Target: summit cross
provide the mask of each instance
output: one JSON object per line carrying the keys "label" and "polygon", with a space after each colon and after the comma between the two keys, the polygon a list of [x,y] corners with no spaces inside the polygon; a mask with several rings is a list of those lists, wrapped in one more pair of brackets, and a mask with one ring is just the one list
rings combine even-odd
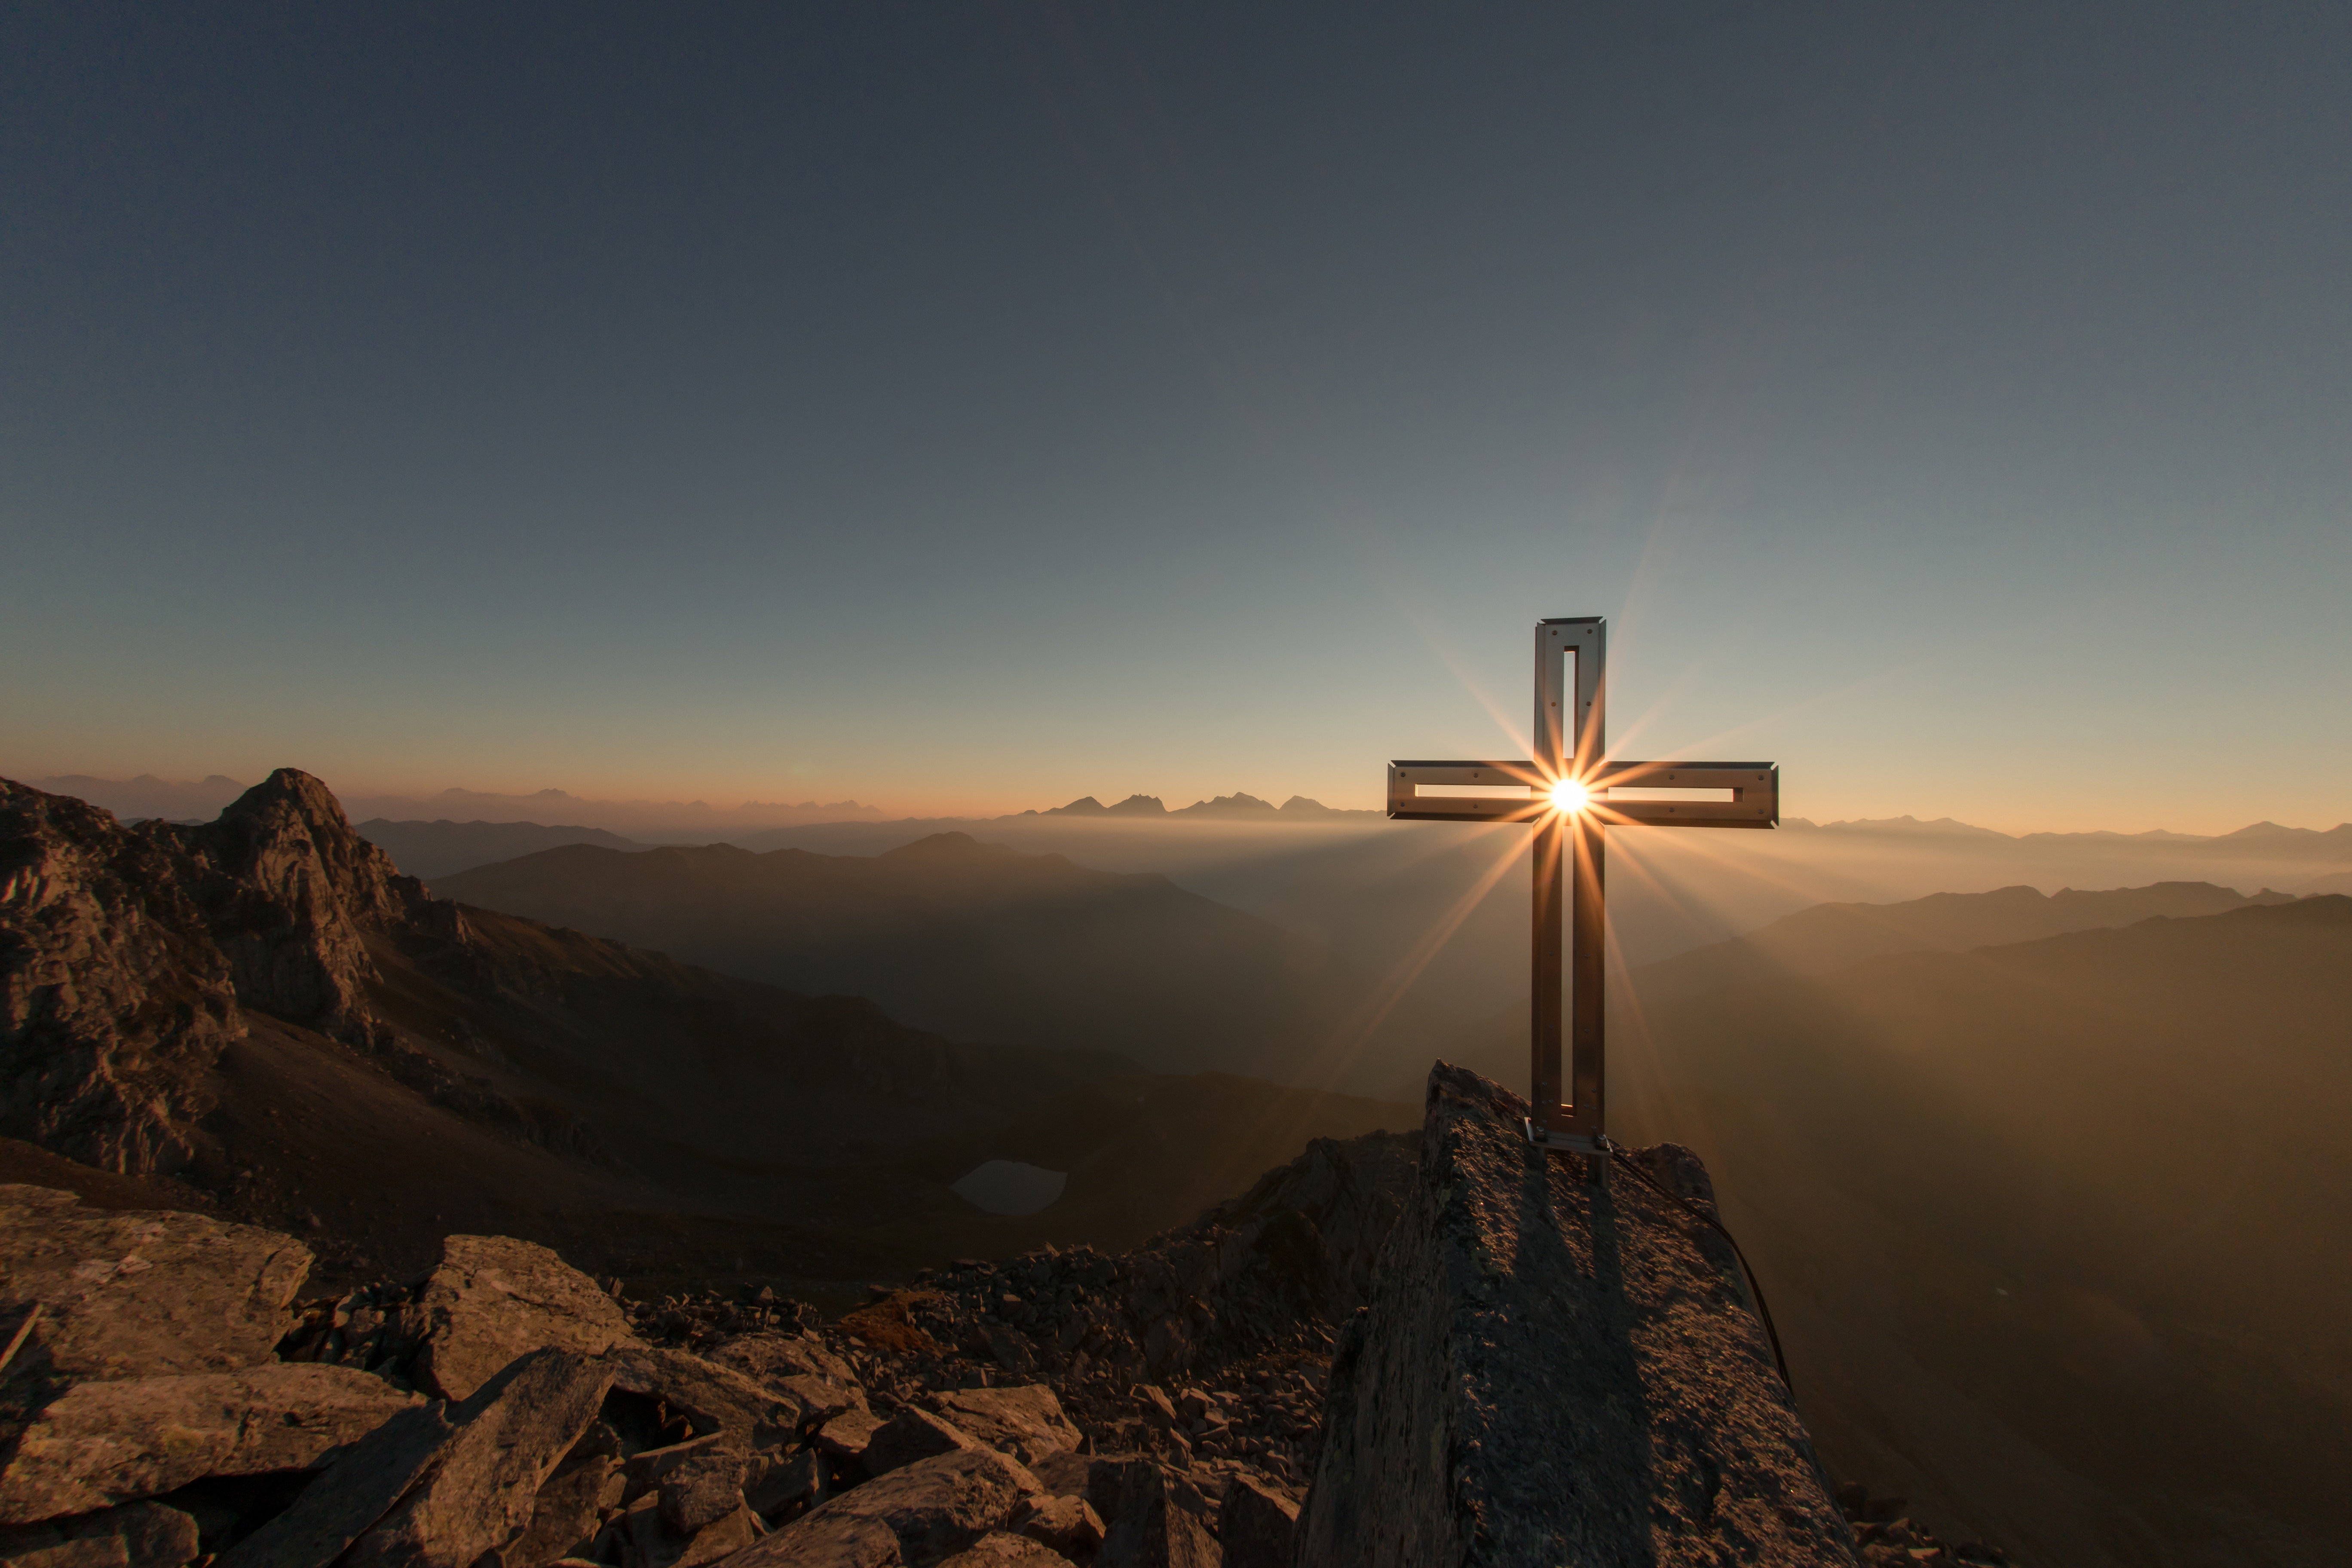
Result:
{"label": "summit cross", "polygon": [[[1754,762],[1626,761],[1608,757],[1604,741],[1606,617],[1591,616],[1541,620],[1536,626],[1534,761],[1397,761],[1389,764],[1387,816],[1393,820],[1528,823],[1534,825],[1530,1139],[1540,1146],[1605,1156],[1605,829],[1612,826],[1769,829],[1779,825],[1780,797],[1778,764]],[[1571,1093],[1561,1097],[1564,919],[1570,935],[1566,988],[1572,1015]]]}

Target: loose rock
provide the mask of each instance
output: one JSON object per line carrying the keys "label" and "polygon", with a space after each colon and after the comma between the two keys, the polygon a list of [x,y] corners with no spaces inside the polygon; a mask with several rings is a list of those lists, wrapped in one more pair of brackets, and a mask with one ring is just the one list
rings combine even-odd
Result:
{"label": "loose rock", "polygon": [[848,1541],[858,1551],[871,1551],[871,1535],[844,1530],[852,1521],[887,1527],[906,1562],[932,1563],[971,1546],[983,1535],[1004,1525],[1025,1498],[1040,1494],[1039,1483],[1016,1463],[988,1449],[968,1448],[915,1461],[836,1497],[754,1545],[738,1560],[738,1568],[800,1568],[803,1562],[833,1562],[833,1556],[801,1557],[802,1547],[834,1554],[848,1549],[835,1543]]}
{"label": "loose rock", "polygon": [[355,1542],[346,1560],[349,1568],[469,1568],[484,1552],[504,1546],[528,1528],[541,1485],[589,1426],[612,1383],[613,1370],[573,1352],[551,1348],[535,1352],[507,1368],[451,1413],[458,1427],[431,1474],[386,1518]]}
{"label": "loose rock", "polygon": [[864,1451],[863,1461],[868,1475],[878,1477],[919,1460],[956,1451],[978,1448],[983,1447],[956,1426],[918,1407],[908,1406],[873,1434]]}
{"label": "loose rock", "polygon": [[935,1395],[935,1407],[943,1418],[984,1445],[1016,1458],[1025,1465],[1034,1465],[1052,1454],[1074,1451],[1084,1442],[1084,1434],[1069,1421],[1052,1389],[1041,1384],[1014,1387],[952,1391]]}
{"label": "loose rock", "polygon": [[152,1502],[141,1502],[75,1518],[0,1529],[0,1561],[14,1568],[179,1568],[199,1554],[199,1532],[195,1520],[181,1510]]}
{"label": "loose rock", "polygon": [[443,1260],[427,1279],[414,1306],[428,1337],[416,1363],[420,1384],[452,1400],[464,1400],[525,1352],[552,1347],[596,1356],[629,1336],[627,1319],[610,1296],[546,1247],[504,1237],[450,1236],[444,1241]]}
{"label": "loose rock", "polygon": [[699,1436],[726,1433],[746,1447],[770,1447],[785,1440],[814,1421],[806,1405],[756,1384],[738,1370],[679,1350],[629,1343],[615,1347],[606,1358],[615,1372],[615,1388],[660,1399],[675,1413],[688,1417]]}
{"label": "loose rock", "polygon": [[288,1510],[235,1545],[222,1559],[220,1568],[327,1568],[399,1500],[440,1455],[441,1449],[455,1431],[441,1405],[404,1408],[357,1443],[304,1490]]}
{"label": "loose rock", "polygon": [[46,1407],[22,1436],[0,1483],[0,1522],[27,1521],[89,1510],[166,1492],[203,1478],[309,1468],[331,1449],[362,1436],[417,1400],[371,1376],[344,1368],[280,1364],[239,1371],[79,1384]]}
{"label": "loose rock", "polygon": [[267,1363],[291,1321],[287,1309],[313,1262],[310,1249],[285,1235],[185,1213],[100,1211],[83,1207],[73,1194],[45,1188],[0,1184],[0,1278],[9,1321],[37,1300],[43,1308],[29,1345],[44,1350],[55,1370],[68,1377],[105,1379],[231,1370]]}
{"label": "loose rock", "polygon": [[992,1531],[967,1549],[944,1561],[940,1568],[1000,1568],[1005,1564],[1022,1564],[1031,1568],[1070,1568],[1070,1560],[1043,1542],[1024,1536]]}

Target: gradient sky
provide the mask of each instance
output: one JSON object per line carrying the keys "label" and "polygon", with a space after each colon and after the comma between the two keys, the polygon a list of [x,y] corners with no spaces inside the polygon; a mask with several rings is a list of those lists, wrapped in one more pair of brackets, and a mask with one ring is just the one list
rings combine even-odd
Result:
{"label": "gradient sky", "polygon": [[1234,789],[1373,805],[1389,757],[1495,754],[1526,720],[1529,625],[1546,614],[1613,616],[1613,728],[1634,753],[1779,759],[1795,816],[1953,815],[2005,828],[2325,826],[2352,816],[2352,9],[2109,6],[856,5],[728,7],[12,6],[0,20],[0,773],[257,776],[292,763],[342,787],[875,801],[894,809],[1001,810],[1140,789],[1179,802]]}

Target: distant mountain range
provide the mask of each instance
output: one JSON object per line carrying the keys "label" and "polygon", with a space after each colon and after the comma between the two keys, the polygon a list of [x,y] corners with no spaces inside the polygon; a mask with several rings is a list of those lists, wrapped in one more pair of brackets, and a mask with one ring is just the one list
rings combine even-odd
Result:
{"label": "distant mountain range", "polygon": [[359,836],[386,850],[403,874],[428,879],[565,845],[590,844],[614,850],[634,851],[654,847],[598,828],[581,826],[544,826],[530,822],[398,822],[377,818],[357,824]]}
{"label": "distant mountain range", "polygon": [[[352,795],[338,797],[349,816],[405,824],[438,821],[534,824],[560,821],[672,842],[697,836],[703,841],[743,842],[740,836],[810,826],[860,825],[935,831],[1042,817],[1221,822],[1377,823],[1386,820],[1382,810],[1331,807],[1295,794],[1279,805],[1240,791],[1170,810],[1160,797],[1136,793],[1109,806],[1090,795],[1058,806],[994,817],[960,816],[887,821],[879,809],[856,802],[745,803],[725,807],[700,801],[603,800],[551,788],[522,795],[451,788],[423,797]],[[2224,835],[2195,835],[2159,830],[2133,834],[2103,831],[2011,835],[1944,817],[1926,821],[1906,816],[1817,823],[1799,816],[1783,818],[1782,828],[1844,835],[1981,839],[2017,845],[2173,850],[2209,846],[2215,853],[2352,862],[2352,822],[2322,831],[2260,822]],[[248,786],[219,774],[195,782],[167,781],[148,773],[120,781],[72,773],[32,780],[36,788],[81,798],[125,818],[209,818]]]}
{"label": "distant mountain range", "polygon": [[1144,818],[1199,817],[1248,820],[1328,820],[1342,818],[1382,819],[1384,811],[1333,808],[1307,797],[1293,795],[1279,807],[1259,797],[1238,792],[1231,795],[1216,796],[1171,812],[1158,796],[1136,794],[1107,807],[1094,796],[1084,796],[1061,806],[1016,814],[1024,816],[1122,816]]}
{"label": "distant mountain range", "polygon": [[[798,991],[866,996],[901,1020],[964,1039],[1107,1049],[1161,1070],[1223,1070],[1280,1081],[1336,1082],[1348,1079],[1342,1052],[1375,989],[1369,978],[1314,942],[1179,888],[1160,875],[1095,871],[1056,855],[1024,855],[949,832],[873,857],[818,855],[793,848],[758,855],[727,845],[634,852],[575,844],[434,879],[439,896],[653,949],[723,972]],[[1430,1036],[1410,1008],[1380,1022],[1380,1041]]]}

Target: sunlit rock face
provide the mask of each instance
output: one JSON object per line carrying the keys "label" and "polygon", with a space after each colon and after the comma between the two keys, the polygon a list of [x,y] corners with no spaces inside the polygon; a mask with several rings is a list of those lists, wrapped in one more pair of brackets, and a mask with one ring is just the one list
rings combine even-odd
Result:
{"label": "sunlit rock face", "polygon": [[956,1194],[984,1212],[994,1215],[1018,1216],[1038,1214],[1059,1200],[1066,1188],[1067,1173],[1046,1170],[1030,1163],[999,1159],[983,1163],[950,1185]]}
{"label": "sunlit rock face", "polygon": [[373,1028],[366,987],[376,973],[363,942],[422,901],[422,889],[352,831],[323,784],[296,770],[280,770],[230,805],[215,823],[194,826],[152,822],[129,827],[85,803],[0,780],[0,1129],[97,1166],[131,1173],[180,1170],[192,1157],[192,1127],[208,1109],[203,1077],[247,1026],[243,1009],[254,1009],[358,1042]]}
{"label": "sunlit rock face", "polygon": [[[1602,1186],[1580,1158],[1544,1155],[1524,1137],[1525,1102],[1489,1080],[1442,1063],[1430,1077],[1421,1163],[1403,1215],[1387,1241],[1365,1306],[1340,1337],[1332,1363],[1321,1456],[1302,1516],[1299,1561],[1319,1564],[1825,1563],[1855,1562],[1854,1547],[1723,1243],[1668,1197],[1619,1171]],[[1632,1156],[1652,1182],[1711,1213],[1712,1191],[1696,1155],[1672,1144]]]}

